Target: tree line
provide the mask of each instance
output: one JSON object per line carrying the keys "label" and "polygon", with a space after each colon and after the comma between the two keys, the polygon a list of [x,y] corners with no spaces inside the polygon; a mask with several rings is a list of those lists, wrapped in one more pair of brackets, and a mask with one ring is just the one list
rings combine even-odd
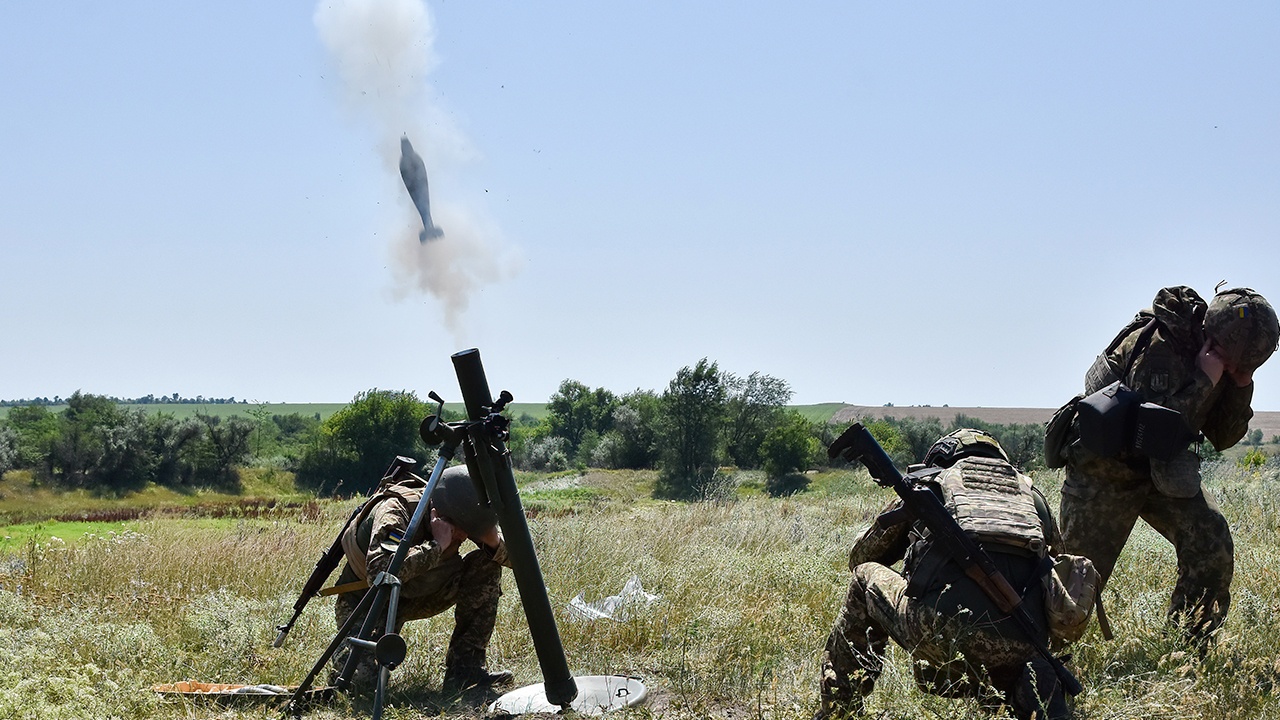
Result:
{"label": "tree line", "polygon": [[[176,487],[211,487],[235,491],[240,487],[236,467],[269,465],[294,472],[298,485],[322,495],[365,493],[396,455],[429,458],[431,450],[419,437],[419,423],[436,409],[411,392],[374,389],[359,393],[348,405],[321,423],[319,416],[271,415],[263,408],[251,408],[245,417],[216,418],[201,414],[181,422],[169,414],[120,407],[112,398],[75,393],[60,413],[36,403],[12,408],[0,425],[0,470],[31,469],[37,479],[61,487],[124,492],[153,483]],[[566,378],[548,400],[546,416],[538,420],[526,414],[512,419],[508,446],[516,469],[552,472],[591,468],[656,470],[655,496],[687,500],[713,497],[729,489],[733,470],[760,470],[769,493],[784,494],[805,489],[808,470],[828,466],[824,449],[843,428],[811,421],[787,405],[793,396],[788,382],[757,371],[741,377],[706,359],[680,369],[661,392],[639,389],[621,395]],[[1017,465],[1029,470],[1042,465],[1042,425],[997,425],[961,415],[946,424],[936,418],[863,420],[900,467],[920,460],[934,440],[959,426],[992,431]],[[463,419],[446,409],[445,421]]]}
{"label": "tree line", "polygon": [[[234,397],[223,398],[207,397],[200,395],[193,398],[183,397],[177,392],[170,395],[156,396],[152,394],[135,398],[119,398],[112,396],[100,396],[118,404],[138,404],[142,405],[159,404],[248,404],[247,400],[238,400]],[[0,407],[23,407],[32,405],[49,406],[58,406],[68,403],[70,399],[64,399],[60,396],[55,395],[52,399],[42,396],[28,399],[6,400],[0,400]]]}
{"label": "tree line", "polygon": [[122,406],[115,398],[77,392],[65,400],[65,408],[56,412],[39,402],[11,408],[0,424],[0,474],[9,470],[31,470],[35,481],[64,489],[85,489],[106,494],[121,494],[142,489],[149,483],[177,489],[211,488],[234,493],[241,489],[238,469],[255,461],[286,466],[300,457],[302,446],[321,424],[318,416],[220,417],[199,413],[183,420],[165,412],[151,413]]}

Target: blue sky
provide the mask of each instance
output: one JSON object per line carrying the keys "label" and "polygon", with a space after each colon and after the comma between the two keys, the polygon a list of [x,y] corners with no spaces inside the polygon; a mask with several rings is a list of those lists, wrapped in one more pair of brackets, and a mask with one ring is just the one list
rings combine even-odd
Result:
{"label": "blue sky", "polygon": [[[662,389],[679,368],[706,356],[733,373],[763,372],[788,380],[798,402],[1055,407],[1080,389],[1085,369],[1114,333],[1164,285],[1189,284],[1208,296],[1220,279],[1280,299],[1280,4],[1260,2],[1210,6],[1199,3],[571,3],[364,1],[176,4],[13,1],[0,8],[0,396],[198,394],[280,402],[341,402],[372,386],[458,397],[449,355],[478,346],[492,384],[527,402],[545,401],[565,377],[614,390]],[[449,242],[425,249],[394,162],[404,132],[427,161],[435,216]],[[1280,361],[1258,370],[1255,409],[1280,410]]]}

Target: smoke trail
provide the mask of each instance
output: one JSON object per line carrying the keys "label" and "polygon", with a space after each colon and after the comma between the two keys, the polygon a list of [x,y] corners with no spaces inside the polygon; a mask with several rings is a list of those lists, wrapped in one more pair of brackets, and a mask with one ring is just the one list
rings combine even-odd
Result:
{"label": "smoke trail", "polygon": [[[401,300],[416,292],[426,293],[441,301],[446,325],[457,339],[469,297],[477,287],[509,277],[515,264],[504,257],[502,237],[496,227],[478,214],[450,203],[439,169],[462,164],[476,156],[469,143],[444,112],[429,101],[427,77],[437,64],[433,46],[436,26],[423,0],[320,0],[312,17],[321,39],[333,59],[342,82],[344,104],[376,129],[382,158],[398,200],[399,213],[388,233],[394,239],[390,251],[393,263],[394,297]],[[399,172],[400,136],[411,136],[432,177],[432,208],[446,235],[423,245],[418,238],[419,218],[401,182]]]}

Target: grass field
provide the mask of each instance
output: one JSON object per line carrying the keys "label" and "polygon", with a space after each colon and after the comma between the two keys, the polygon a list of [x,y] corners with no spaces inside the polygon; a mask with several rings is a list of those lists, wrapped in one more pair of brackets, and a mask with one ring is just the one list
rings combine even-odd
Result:
{"label": "grass field", "polygon": [[[647,718],[807,719],[816,707],[816,660],[848,582],[847,548],[887,498],[862,472],[823,472],[805,493],[780,500],[763,495],[758,472],[736,475],[737,499],[689,504],[654,501],[650,472],[592,471],[582,474],[521,474],[518,480],[571,669],[578,674],[642,675],[652,692],[647,706],[623,716]],[[223,708],[161,700],[149,687],[179,680],[293,684],[303,677],[333,634],[331,599],[314,599],[282,649],[271,648],[275,625],[287,619],[300,586],[350,510],[350,503],[326,501],[284,510],[270,517],[200,518],[156,514],[110,527],[90,524],[80,535],[60,524],[0,552],[0,718],[264,718],[278,715],[258,707]],[[1202,659],[1186,652],[1164,630],[1163,615],[1176,564],[1171,547],[1142,524],[1130,541],[1106,593],[1116,640],[1104,642],[1094,628],[1074,648],[1074,664],[1087,690],[1076,702],[1077,718],[1267,718],[1280,716],[1275,687],[1280,678],[1280,578],[1274,565],[1280,546],[1280,504],[1273,491],[1280,469],[1273,463],[1251,472],[1225,463],[1211,469],[1205,483],[1233,524],[1237,562],[1233,608],[1219,644]],[[486,697],[442,695],[439,685],[452,619],[448,614],[406,626],[410,658],[394,673],[388,718],[476,717]],[[928,697],[914,689],[907,655],[895,649],[868,708],[877,718],[982,717],[975,702]],[[541,680],[512,575],[504,573],[505,594],[490,651],[490,666],[512,668],[520,685]],[[565,604],[579,592],[589,601],[617,593],[632,575],[661,598],[626,622],[570,622]],[[319,720],[368,716],[368,699],[341,697],[308,715]],[[1036,480],[1056,506],[1060,472],[1037,473]]]}

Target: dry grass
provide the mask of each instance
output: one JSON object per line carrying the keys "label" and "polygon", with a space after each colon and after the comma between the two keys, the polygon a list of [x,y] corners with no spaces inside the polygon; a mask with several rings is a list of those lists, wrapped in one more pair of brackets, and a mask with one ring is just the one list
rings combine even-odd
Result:
{"label": "dry grass", "polygon": [[[640,674],[653,691],[653,702],[631,717],[809,718],[816,704],[816,660],[848,581],[847,548],[887,497],[861,473],[820,474],[809,492],[786,500],[754,496],[722,503],[680,504],[648,500],[649,474],[594,472],[526,486],[527,495],[566,501],[569,511],[539,513],[530,522],[571,669],[577,674]],[[0,683],[0,718],[277,718],[277,711],[162,702],[149,688],[154,684],[182,680],[294,684],[303,677],[333,635],[331,600],[314,600],[282,649],[273,649],[274,625],[287,618],[300,585],[350,509],[346,503],[325,503],[319,517],[213,523],[163,518],[131,524],[128,531],[64,543],[35,543],[0,557]],[[1122,557],[1107,597],[1118,639],[1105,643],[1093,630],[1073,650],[1086,691],[1076,704],[1079,718],[1259,718],[1280,716],[1273,687],[1280,675],[1275,648],[1280,645],[1280,597],[1276,568],[1280,501],[1272,496],[1278,470],[1270,465],[1253,474],[1224,466],[1208,483],[1234,525],[1237,547],[1236,601],[1220,645],[1202,660],[1188,654],[1162,630],[1174,566],[1172,548],[1142,526]],[[449,698],[438,692],[443,658],[453,620],[447,615],[407,626],[410,658],[394,675],[390,718],[467,717],[479,714],[483,697]],[[980,717],[977,704],[928,697],[913,688],[906,656],[896,650],[869,707],[881,718]],[[497,629],[490,650],[490,665],[514,670],[521,685],[541,680],[514,582],[507,572]],[[662,599],[626,622],[573,623],[563,608],[580,591],[590,600],[617,593],[633,574]],[[368,701],[342,699],[309,715],[317,720],[368,715]],[[1037,476],[1056,504],[1058,473]],[[573,492],[589,500],[574,508]]]}

